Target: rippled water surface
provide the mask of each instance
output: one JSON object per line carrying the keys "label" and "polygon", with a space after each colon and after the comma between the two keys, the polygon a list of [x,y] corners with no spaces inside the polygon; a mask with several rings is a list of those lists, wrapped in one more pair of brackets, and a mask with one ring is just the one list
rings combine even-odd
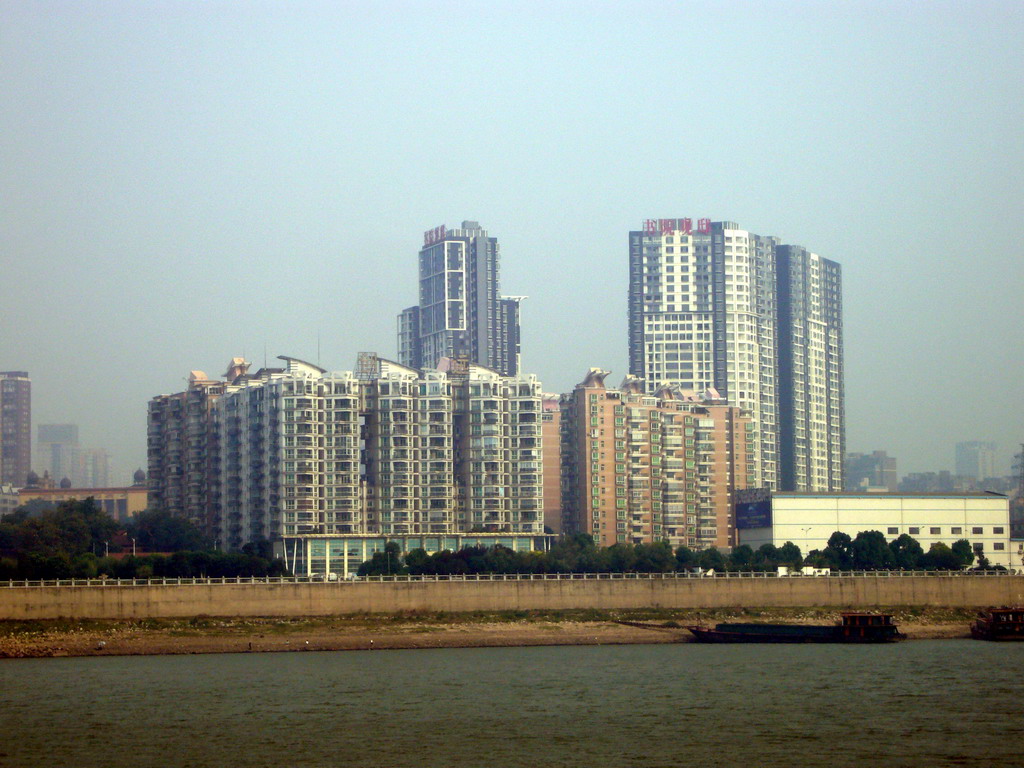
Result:
{"label": "rippled water surface", "polygon": [[0,766],[497,766],[852,766],[1024,765],[1024,644],[997,644],[968,641],[917,641],[887,647],[680,645],[439,650],[11,660],[0,661]]}

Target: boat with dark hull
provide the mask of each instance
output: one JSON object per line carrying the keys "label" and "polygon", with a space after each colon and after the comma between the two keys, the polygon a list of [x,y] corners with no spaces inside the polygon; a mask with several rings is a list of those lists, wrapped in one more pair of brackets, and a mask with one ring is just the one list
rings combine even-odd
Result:
{"label": "boat with dark hull", "polygon": [[971,625],[971,636],[976,639],[995,641],[1012,640],[1024,640],[1024,607],[1004,607],[1002,608],[990,608],[979,614],[978,618]]}
{"label": "boat with dark hull", "polygon": [[697,642],[710,643],[878,643],[895,642],[905,639],[906,635],[900,633],[891,615],[882,614],[849,612],[841,614],[840,622],[833,625],[814,625],[747,623],[719,623],[713,628],[698,626],[687,627]]}

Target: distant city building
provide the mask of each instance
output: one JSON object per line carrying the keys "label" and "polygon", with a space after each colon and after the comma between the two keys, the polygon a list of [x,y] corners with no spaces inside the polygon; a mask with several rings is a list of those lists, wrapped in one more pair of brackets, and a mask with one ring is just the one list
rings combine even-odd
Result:
{"label": "distant city building", "polygon": [[949,546],[962,539],[969,541],[977,553],[982,554],[994,565],[1020,567],[1020,562],[1010,544],[1008,499],[1002,495],[985,493],[937,494],[841,493],[837,494],[769,492],[763,488],[737,492],[736,515],[739,543],[757,549],[766,543],[779,547],[790,541],[796,544],[805,556],[813,550],[824,550],[832,534],[838,531],[855,538],[861,531],[880,531],[890,543],[904,533],[911,536],[928,552],[932,544],[941,542]]}
{"label": "distant city building", "polygon": [[67,478],[74,480],[79,468],[79,433],[78,426],[74,424],[39,424],[37,428],[35,470],[47,473],[58,481]]}
{"label": "distant city building", "polygon": [[841,265],[797,246],[780,245],[778,238],[755,235],[730,222],[683,219],[647,220],[642,230],[629,233],[629,339],[630,373],[644,380],[648,394],[666,385],[697,391],[713,388],[730,404],[750,414],[757,434],[755,472],[758,486],[806,490],[839,490],[842,486],[845,436],[841,282]]}
{"label": "distant city building", "polygon": [[976,478],[954,475],[948,471],[944,470],[939,472],[907,473],[899,482],[898,491],[902,493],[962,493],[977,490],[977,483]]}
{"label": "distant city building", "polygon": [[619,390],[605,387],[606,371],[592,368],[582,383],[561,398],[563,531],[590,534],[598,544],[668,542],[672,545],[699,548],[732,545],[732,493],[754,481],[754,435],[750,418],[712,393],[704,399],[665,388],[652,395],[644,394],[640,380],[628,376]]}
{"label": "distant city building", "polygon": [[[203,520],[207,530],[222,548],[236,549],[251,541],[301,536],[322,537],[444,535],[469,532],[543,535],[541,419],[541,388],[535,376],[507,377],[480,366],[442,359],[440,370],[424,372],[366,355],[357,372],[333,373],[295,358],[283,357],[284,367],[248,373],[239,365],[230,381],[218,383],[196,377],[188,392],[154,398],[150,405],[150,490],[152,505]],[[197,507],[190,501],[186,467],[195,464],[195,483],[206,483],[209,507]],[[188,440],[189,413],[195,416]],[[187,409],[189,391],[196,407]]]}
{"label": "distant city building", "polygon": [[36,454],[35,465],[37,470],[46,473],[58,483],[66,478],[74,488],[101,488],[110,486],[110,466],[109,455],[105,450],[80,447],[78,426],[74,424],[46,424],[37,426]]}
{"label": "distant city building", "polygon": [[994,442],[974,441],[965,441],[956,444],[955,469],[957,475],[982,480],[995,477],[995,457],[996,447]]}
{"label": "distant city building", "polygon": [[0,483],[12,484],[15,488],[24,486],[31,468],[31,381],[26,371],[0,371]]}
{"label": "distant city building", "polygon": [[104,449],[79,449],[77,470],[73,478],[75,486],[82,488],[102,488],[110,485],[110,462],[109,455]]}
{"label": "distant city building", "polygon": [[434,369],[442,358],[463,359],[512,377],[519,372],[520,338],[519,304],[523,297],[504,297],[500,295],[500,256],[498,242],[474,221],[464,221],[460,228],[450,230],[442,226],[426,232],[418,260],[419,303],[402,311],[398,318],[398,363],[413,369]]}
{"label": "distant city building", "polygon": [[869,454],[852,452],[847,454],[845,487],[847,491],[868,490],[882,490],[893,492],[898,490],[897,463],[895,457],[889,457],[885,451],[874,451]]}
{"label": "distant city building", "polygon": [[98,507],[116,521],[122,523],[128,523],[141,512],[147,510],[147,490],[144,484],[125,487],[89,488],[61,487],[57,488],[22,488],[19,492],[19,505],[38,499],[51,503],[54,507],[64,501],[93,499]]}

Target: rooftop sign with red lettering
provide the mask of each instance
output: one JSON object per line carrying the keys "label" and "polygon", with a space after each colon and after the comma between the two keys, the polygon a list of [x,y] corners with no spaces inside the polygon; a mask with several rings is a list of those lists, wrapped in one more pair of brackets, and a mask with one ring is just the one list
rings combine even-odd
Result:
{"label": "rooftop sign with red lettering", "polygon": [[424,248],[429,246],[445,240],[447,235],[446,227],[442,225],[430,230],[424,231]]}
{"label": "rooftop sign with red lettering", "polygon": [[[685,235],[690,235],[694,233],[692,218],[670,218],[668,219],[648,219],[644,221],[643,232],[649,235],[667,235],[677,231]],[[699,218],[697,222],[696,234],[711,234],[711,220],[707,218]]]}

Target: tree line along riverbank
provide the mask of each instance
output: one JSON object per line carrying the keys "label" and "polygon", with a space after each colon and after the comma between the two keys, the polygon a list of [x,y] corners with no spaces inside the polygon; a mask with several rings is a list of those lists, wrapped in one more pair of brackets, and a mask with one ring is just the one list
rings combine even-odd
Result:
{"label": "tree line along riverbank", "polygon": [[[0,658],[76,656],[372,650],[434,648],[673,643],[689,641],[688,625],[735,621],[753,621],[799,623],[827,623],[838,620],[840,610],[815,608],[733,609],[712,610],[560,611],[520,611],[460,613],[416,612],[299,618],[264,617],[246,618],[200,616],[177,619],[151,619],[135,621],[56,620],[0,622]],[[976,610],[909,607],[878,608],[881,613],[891,613],[910,639],[966,638]]]}
{"label": "tree line along riverbank", "polygon": [[[840,532],[834,533],[823,550],[804,553],[790,541],[779,547],[766,543],[756,550],[742,544],[725,553],[714,547],[696,552],[684,546],[673,548],[666,542],[626,544],[598,547],[589,535],[564,536],[546,552],[518,552],[502,547],[468,547],[458,551],[425,552],[422,548],[403,553],[395,541],[357,567],[360,575],[439,575],[540,573],[660,573],[690,571],[774,571],[780,566],[795,569],[805,565],[836,570],[954,570],[990,567],[987,559],[963,539],[948,545],[935,543],[926,553],[918,542],[906,534],[889,543],[880,531],[861,531],[855,538]],[[0,580],[28,580],[108,577],[126,579],[213,577],[277,576],[289,574],[283,560],[274,557],[269,541],[248,543],[240,552],[223,552],[196,526],[161,511],[144,511],[123,528],[89,499],[64,501],[53,508],[33,508],[31,502],[0,518]]]}

